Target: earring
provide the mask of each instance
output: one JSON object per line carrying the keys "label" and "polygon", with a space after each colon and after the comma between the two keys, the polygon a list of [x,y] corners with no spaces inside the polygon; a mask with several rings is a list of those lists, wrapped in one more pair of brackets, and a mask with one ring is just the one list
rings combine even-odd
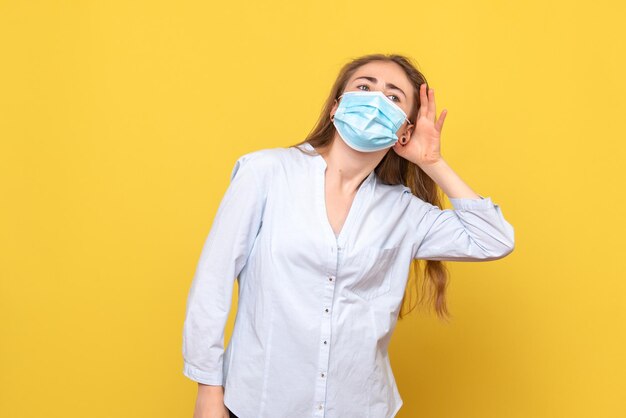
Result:
{"label": "earring", "polygon": [[333,113],[330,117],[330,120],[333,121],[334,121],[334,115]]}

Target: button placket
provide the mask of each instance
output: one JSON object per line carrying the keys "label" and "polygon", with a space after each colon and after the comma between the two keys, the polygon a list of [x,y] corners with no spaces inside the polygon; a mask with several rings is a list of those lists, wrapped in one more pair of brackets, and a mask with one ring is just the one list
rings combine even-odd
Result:
{"label": "button placket", "polygon": [[325,270],[326,282],[326,288],[324,294],[322,310],[322,322],[320,328],[320,339],[321,337],[317,380],[316,385],[316,395],[315,393],[316,404],[314,416],[319,417],[324,417],[324,408],[326,397],[326,386],[329,361],[331,331],[332,305],[336,281],[336,273],[338,262],[338,253],[337,249],[334,245],[331,249],[331,255],[330,259],[333,265],[333,269]]}
{"label": "button placket", "polygon": [[[322,272],[326,274],[326,286],[323,293],[321,322],[320,329],[320,345],[318,371],[315,393],[315,402],[312,415],[316,417],[324,417],[329,360],[330,343],[331,339],[332,310],[337,272],[339,260],[349,232],[354,224],[356,224],[361,215],[365,202],[370,198],[376,178],[375,171],[372,171],[358,189],[339,235],[336,236],[331,226],[327,215],[325,193],[325,173],[328,166],[322,156],[318,155],[315,161],[319,165],[316,174],[315,189],[319,219],[324,230],[320,232],[327,234],[330,246],[328,254],[330,254],[329,263]],[[314,148],[309,144],[310,149]]]}

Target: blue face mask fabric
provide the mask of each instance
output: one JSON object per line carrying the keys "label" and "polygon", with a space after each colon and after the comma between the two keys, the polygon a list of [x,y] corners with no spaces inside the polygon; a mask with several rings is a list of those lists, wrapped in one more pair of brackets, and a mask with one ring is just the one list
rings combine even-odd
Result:
{"label": "blue face mask fabric", "polygon": [[358,151],[365,152],[372,152],[392,147],[398,140],[396,133],[405,120],[410,123],[404,111],[380,91],[352,91],[341,94],[339,104],[334,116],[333,122],[340,136],[348,146]]}

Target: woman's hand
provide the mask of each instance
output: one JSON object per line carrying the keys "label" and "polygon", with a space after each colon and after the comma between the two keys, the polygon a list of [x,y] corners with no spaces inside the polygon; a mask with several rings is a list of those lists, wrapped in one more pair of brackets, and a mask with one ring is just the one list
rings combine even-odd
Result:
{"label": "woman's hand", "polygon": [[198,391],[193,418],[229,418],[230,415],[223,401],[223,386],[206,385],[198,383]]}
{"label": "woman's hand", "polygon": [[443,110],[438,120],[436,120],[436,108],[433,88],[429,89],[428,98],[426,92],[426,83],[420,84],[420,107],[415,125],[408,142],[403,145],[398,141],[393,147],[396,154],[423,168],[439,162],[442,158],[440,148],[440,139],[442,127],[447,113],[446,109]]}

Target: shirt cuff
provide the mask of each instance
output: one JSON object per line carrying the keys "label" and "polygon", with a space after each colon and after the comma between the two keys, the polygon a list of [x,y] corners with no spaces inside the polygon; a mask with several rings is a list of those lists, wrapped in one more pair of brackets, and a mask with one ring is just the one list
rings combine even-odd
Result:
{"label": "shirt cuff", "polygon": [[184,361],[183,374],[190,379],[197,382],[208,385],[223,385],[223,373],[212,373],[204,372],[192,366],[188,363]]}
{"label": "shirt cuff", "polygon": [[491,197],[484,197],[479,194],[480,198],[449,198],[450,201],[454,209],[465,210],[481,210],[493,208],[494,204],[491,199]]}

